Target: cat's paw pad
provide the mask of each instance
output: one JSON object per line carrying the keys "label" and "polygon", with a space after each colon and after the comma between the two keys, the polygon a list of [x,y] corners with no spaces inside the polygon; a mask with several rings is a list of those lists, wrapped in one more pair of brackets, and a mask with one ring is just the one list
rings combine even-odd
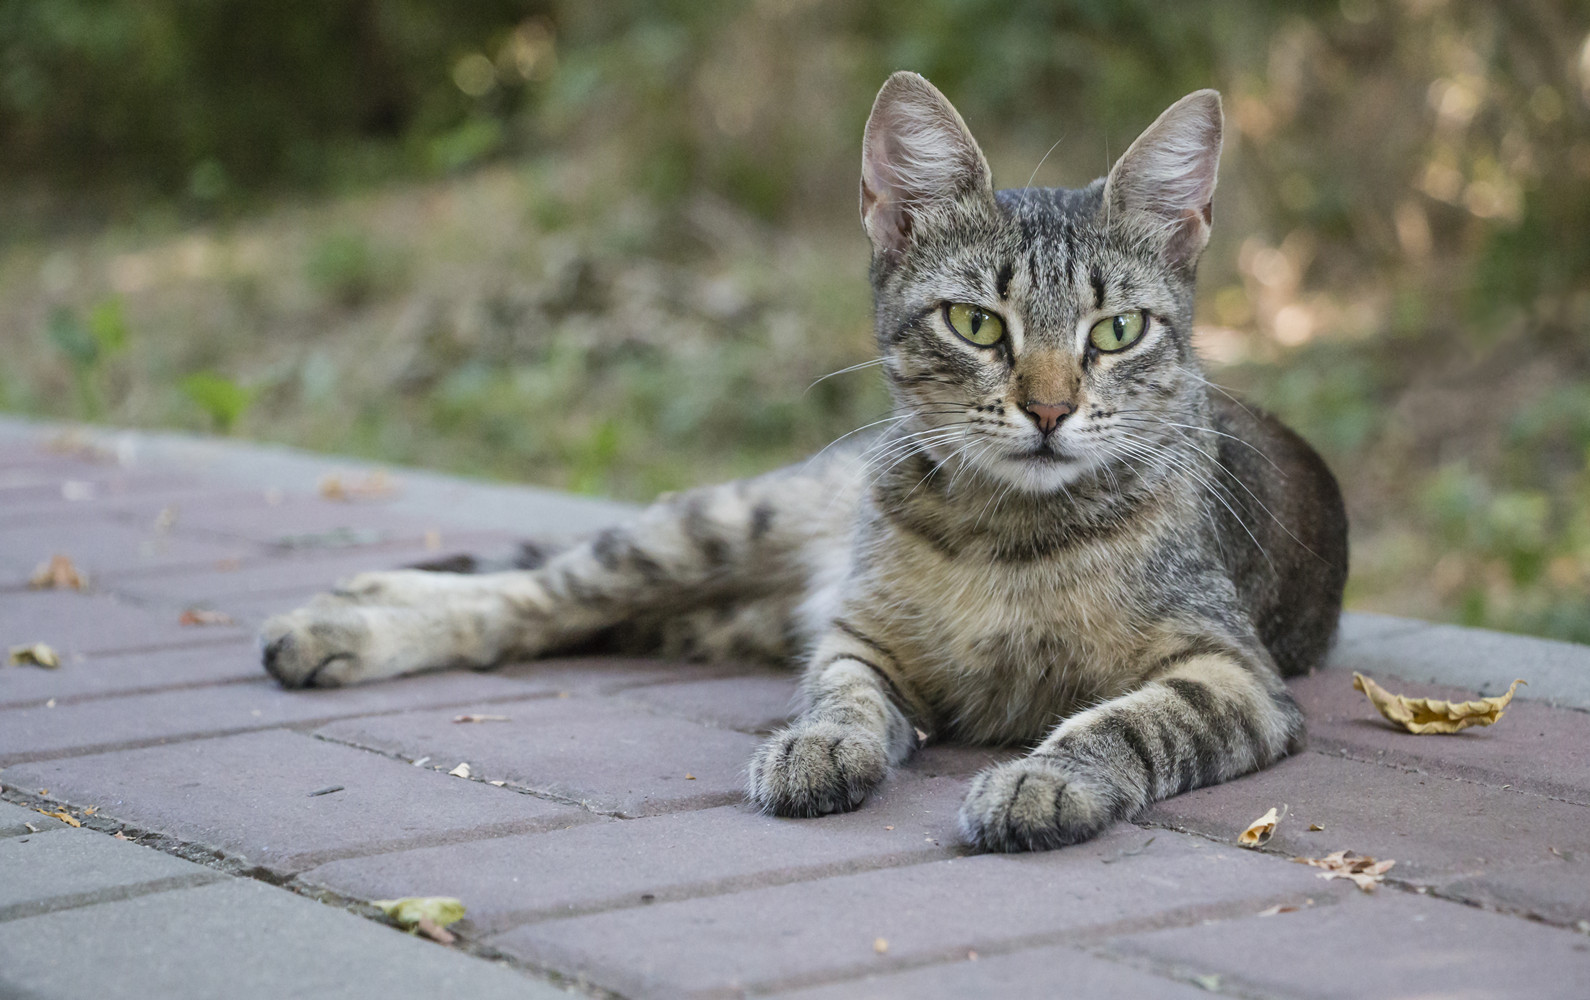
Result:
{"label": "cat's paw pad", "polygon": [[318,600],[307,607],[269,619],[262,628],[259,639],[264,669],[286,688],[339,686],[357,681],[364,672],[364,658],[371,641],[371,629],[357,608],[341,608]]}
{"label": "cat's paw pad", "polygon": [[827,722],[798,723],[773,735],[752,757],[749,768],[748,796],[767,812],[782,816],[809,817],[851,810],[860,804],[868,792],[886,776],[888,764],[884,741],[866,730]]}
{"label": "cat's paw pad", "polygon": [[1092,838],[1113,820],[1113,797],[1102,780],[1055,760],[1033,757],[999,764],[978,773],[963,804],[959,816],[962,835],[969,844],[980,849],[1009,852],[1053,849]]}

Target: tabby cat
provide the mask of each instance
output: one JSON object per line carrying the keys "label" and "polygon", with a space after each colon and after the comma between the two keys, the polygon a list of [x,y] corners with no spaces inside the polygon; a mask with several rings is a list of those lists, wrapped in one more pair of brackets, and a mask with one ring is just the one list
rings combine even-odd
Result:
{"label": "tabby cat", "polygon": [[517,568],[468,574],[409,570],[365,574],[264,626],[264,667],[286,686],[332,686],[448,666],[477,666],[595,645],[665,655],[796,660],[803,668],[799,717],[767,740],[748,764],[748,798],[772,814],[808,817],[852,809],[925,739],[1029,745],[1026,756],[988,768],[973,780],[959,817],[968,842],[992,850],[1039,850],[1081,841],[1159,799],[1265,767],[1302,746],[1304,722],[1282,679],[1319,665],[1335,634],[1346,571],[1346,522],[1338,487],[1319,456],[1280,423],[1206,382],[1190,341],[1195,265],[1208,239],[1223,123],[1219,94],[1200,90],[1169,107],[1102,178],[1081,189],[994,190],[987,162],[954,107],[920,75],[898,72],[881,88],[865,130],[860,210],[872,247],[876,340],[896,407],[883,432],[769,475],[661,499],[633,522],[546,554],[531,547]]}

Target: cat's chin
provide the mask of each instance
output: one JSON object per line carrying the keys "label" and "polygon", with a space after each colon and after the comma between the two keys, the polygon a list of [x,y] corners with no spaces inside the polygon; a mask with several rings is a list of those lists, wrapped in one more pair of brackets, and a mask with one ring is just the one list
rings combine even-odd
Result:
{"label": "cat's chin", "polygon": [[1091,469],[1093,463],[1090,458],[1045,450],[1005,454],[990,464],[988,471],[1000,479],[1030,494],[1041,495],[1060,492],[1079,480]]}

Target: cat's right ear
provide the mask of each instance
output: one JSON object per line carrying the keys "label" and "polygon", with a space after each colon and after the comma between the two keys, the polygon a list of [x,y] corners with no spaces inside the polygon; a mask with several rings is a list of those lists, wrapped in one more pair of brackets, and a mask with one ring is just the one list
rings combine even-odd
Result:
{"label": "cat's right ear", "polygon": [[992,198],[991,176],[986,160],[957,111],[935,87],[919,74],[901,71],[892,75],[879,92],[866,126],[861,184],[861,211],[863,222],[876,251],[896,255],[906,248],[914,231],[935,214],[971,199]]}

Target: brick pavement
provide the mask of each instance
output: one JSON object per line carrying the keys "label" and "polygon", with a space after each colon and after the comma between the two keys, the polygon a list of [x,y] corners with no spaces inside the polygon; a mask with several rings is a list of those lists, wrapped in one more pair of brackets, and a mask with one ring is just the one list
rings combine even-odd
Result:
{"label": "brick pavement", "polygon": [[[1331,667],[1292,685],[1312,724],[1309,750],[1266,772],[1165,802],[1089,844],[1034,857],[970,856],[955,839],[954,815],[970,774],[1011,751],[930,746],[857,812],[815,821],[774,820],[746,809],[738,793],[746,753],[789,711],[793,679],[769,670],[617,659],[563,660],[420,677],[341,691],[281,692],[258,672],[252,624],[346,574],[462,548],[494,548],[521,530],[579,531],[622,514],[618,506],[404,472],[393,497],[353,505],[316,496],[316,482],[345,464],[248,446],[144,435],[98,437],[112,460],[46,451],[41,430],[0,420],[0,641],[47,641],[64,652],[63,668],[0,667],[0,997],[513,996],[1126,997],[1586,996],[1590,957],[1590,649],[1368,615],[1350,616]],[[1451,737],[1408,737],[1384,726],[1350,685],[1350,670],[1363,669],[1412,694],[1461,695],[1531,680],[1500,725]],[[386,927],[365,900],[408,895],[458,895],[470,909],[449,948]],[[1287,859],[1345,848],[1398,860],[1381,889],[1369,895]],[[59,550],[93,576],[86,593],[27,591],[31,566]],[[1272,842],[1257,852],[1232,846],[1246,822],[1283,803],[1289,811]],[[228,612],[236,625],[180,625],[193,606]],[[76,830],[38,810],[64,810],[84,825]],[[461,712],[503,716],[501,721],[453,723]]]}

